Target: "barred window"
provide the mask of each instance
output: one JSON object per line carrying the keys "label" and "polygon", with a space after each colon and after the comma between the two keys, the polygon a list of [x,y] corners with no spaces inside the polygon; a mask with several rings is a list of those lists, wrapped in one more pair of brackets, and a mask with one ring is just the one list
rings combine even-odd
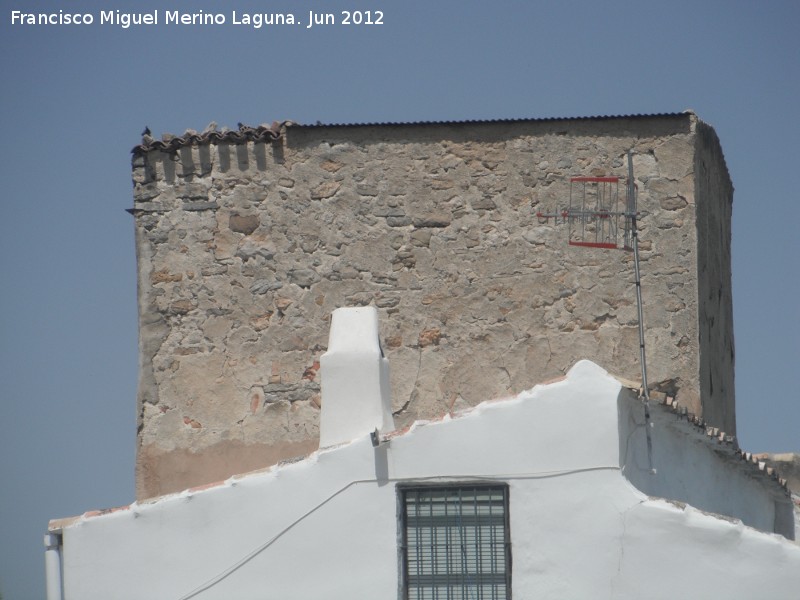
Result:
{"label": "barred window", "polygon": [[406,600],[506,600],[511,598],[511,565],[507,486],[478,484],[450,486],[399,486],[402,594]]}

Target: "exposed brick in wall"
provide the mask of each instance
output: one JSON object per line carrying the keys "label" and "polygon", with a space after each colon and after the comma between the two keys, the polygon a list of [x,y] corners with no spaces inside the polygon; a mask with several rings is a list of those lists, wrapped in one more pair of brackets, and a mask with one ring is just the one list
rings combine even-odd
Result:
{"label": "exposed brick in wall", "polygon": [[[134,157],[134,208],[139,269],[140,344],[138,497],[145,497],[211,481],[313,448],[318,434],[320,356],[325,350],[331,311],[340,306],[374,304],[380,311],[383,345],[391,364],[393,405],[398,426],[493,397],[509,395],[565,372],[575,361],[586,357],[627,378],[639,378],[638,339],[632,257],[628,252],[568,247],[566,228],[536,219],[536,210],[551,211],[566,205],[571,175],[626,175],[625,153],[632,148],[639,193],[643,290],[647,331],[649,381],[680,397],[681,404],[720,421],[714,424],[734,433],[732,355],[713,358],[719,347],[731,347],[729,242],[699,247],[697,230],[716,218],[722,243],[729,234],[731,187],[716,137],[698,140],[698,127],[710,131],[691,114],[619,119],[341,127],[289,127],[278,143],[212,144],[181,148],[175,155],[154,150]],[[729,298],[712,302],[698,282],[698,258],[714,266],[711,287],[727,286]],[[713,394],[702,387],[706,371],[720,377]],[[704,323],[714,317],[715,331],[703,334]],[[706,170],[703,182],[697,180],[698,163]]]}

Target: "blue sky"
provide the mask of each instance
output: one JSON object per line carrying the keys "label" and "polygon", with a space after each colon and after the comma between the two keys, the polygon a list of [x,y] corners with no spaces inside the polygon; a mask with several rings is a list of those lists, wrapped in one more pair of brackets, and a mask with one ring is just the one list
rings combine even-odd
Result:
{"label": "blue sky", "polygon": [[[230,127],[289,119],[300,122],[364,122],[578,116],[671,112],[692,108],[718,132],[734,184],[733,263],[738,431],[741,446],[752,451],[800,451],[800,403],[794,371],[799,356],[798,277],[800,202],[797,191],[800,88],[800,3],[793,1],[597,2],[358,0],[295,1],[124,0],[0,0],[0,121],[4,134],[0,150],[2,221],[0,240],[0,588],[4,600],[44,598],[43,545],[48,519],[133,501],[137,352],[136,276],[131,207],[130,150],[146,124],[157,134],[203,128],[211,121]],[[383,25],[250,27],[230,24],[231,12],[292,12],[305,21],[309,12],[383,11]],[[100,10],[222,12],[230,21],[223,26],[156,25],[126,28],[98,24]],[[12,26],[11,11],[93,13],[96,23],[86,26]]]}

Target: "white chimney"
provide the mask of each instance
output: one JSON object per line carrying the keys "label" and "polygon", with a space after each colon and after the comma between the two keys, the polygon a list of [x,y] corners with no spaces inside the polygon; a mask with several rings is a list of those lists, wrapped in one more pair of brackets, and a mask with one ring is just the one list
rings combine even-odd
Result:
{"label": "white chimney", "polygon": [[376,429],[386,432],[394,429],[391,407],[388,361],[383,355],[379,339],[378,312],[374,307],[350,307],[336,309],[332,315],[328,351],[320,358],[322,404],[320,424],[320,448],[348,442],[371,433]]}

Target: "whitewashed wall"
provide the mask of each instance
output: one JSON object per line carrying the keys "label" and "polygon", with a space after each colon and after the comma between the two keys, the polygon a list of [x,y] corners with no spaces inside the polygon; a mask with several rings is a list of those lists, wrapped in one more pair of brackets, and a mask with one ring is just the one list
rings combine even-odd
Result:
{"label": "whitewashed wall", "polygon": [[620,469],[618,402],[622,386],[592,362],[578,362],[565,380],[536,388],[511,400],[486,403],[460,417],[419,425],[373,449],[369,436],[316,453],[305,460],[231,480],[218,487],[171,496],[104,515],[53,523],[53,529],[62,530],[65,600],[142,599],[310,599],[396,598],[398,593],[396,485],[398,481],[499,479],[509,483],[514,598],[750,598],[795,599],[800,588],[800,548],[781,537],[642,494],[625,478]]}
{"label": "whitewashed wall", "polygon": [[707,436],[702,428],[695,426],[659,405],[651,402],[653,461],[656,473],[650,474],[646,447],[644,410],[640,401],[631,393],[620,395],[620,455],[624,474],[641,491],[647,494],[687,503],[696,508],[737,518],[745,524],[763,531],[779,533],[790,539],[795,539],[793,506],[789,492],[763,474],[744,464],[731,445],[721,444]]}

